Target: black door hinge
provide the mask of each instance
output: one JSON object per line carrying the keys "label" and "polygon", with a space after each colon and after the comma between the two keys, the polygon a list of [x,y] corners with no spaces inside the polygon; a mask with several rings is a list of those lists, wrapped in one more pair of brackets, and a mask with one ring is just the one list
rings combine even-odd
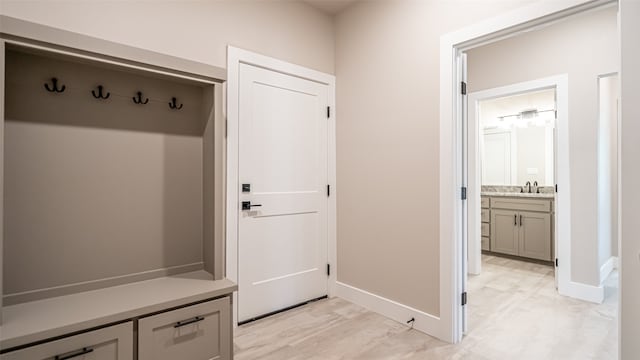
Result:
{"label": "black door hinge", "polygon": [[461,305],[463,306],[467,304],[467,292],[463,292],[461,298]]}
{"label": "black door hinge", "polygon": [[558,258],[556,258],[555,261],[555,266],[558,267]]}
{"label": "black door hinge", "polygon": [[461,200],[467,200],[467,189],[466,187],[462,187],[461,190]]}
{"label": "black door hinge", "polygon": [[330,185],[327,185],[327,197],[330,197],[330,193],[331,193],[330,189]]}
{"label": "black door hinge", "polygon": [[330,118],[330,113],[331,115],[330,109],[329,105],[328,107],[327,105],[327,118]]}
{"label": "black door hinge", "polygon": [[330,264],[327,264],[327,276],[330,276]]}
{"label": "black door hinge", "polygon": [[461,94],[463,95],[467,95],[467,86],[466,82],[462,81],[464,82],[461,82]]}

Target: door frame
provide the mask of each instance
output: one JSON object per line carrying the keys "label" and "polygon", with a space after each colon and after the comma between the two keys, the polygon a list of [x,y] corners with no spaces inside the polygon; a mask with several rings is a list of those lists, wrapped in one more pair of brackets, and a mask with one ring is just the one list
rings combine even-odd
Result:
{"label": "door frame", "polygon": [[[468,187],[468,272],[472,274],[481,274],[481,191],[481,166],[480,141],[481,131],[479,125],[479,102],[499,98],[527,93],[541,90],[554,89],[555,93],[557,117],[555,127],[557,135],[557,143],[554,147],[554,155],[553,159],[555,183],[562,189],[568,189],[570,185],[569,160],[568,91],[568,74],[563,74],[547,77],[469,93],[467,101],[468,115],[467,122],[468,136],[467,140],[468,176],[465,180]],[[571,249],[571,238],[570,205],[570,191],[560,191],[556,196],[554,207],[556,220],[553,227],[555,247],[554,251],[555,257],[559,259],[559,265],[556,269],[556,277],[558,281],[558,291],[562,294],[571,295],[570,289]]]}
{"label": "door frame", "polygon": [[[226,131],[227,148],[226,155],[226,229],[225,264],[226,278],[238,284],[238,271],[239,255],[238,251],[239,199],[240,188],[239,177],[239,74],[240,64],[247,64],[327,85],[328,89],[328,101],[330,108],[327,139],[328,167],[327,172],[328,180],[331,190],[328,200],[327,215],[328,236],[327,245],[328,262],[331,269],[328,279],[328,297],[335,297],[335,287],[337,276],[337,261],[336,200],[337,196],[336,173],[336,119],[335,96],[335,76],[232,46],[228,46],[227,50],[226,115],[227,120]],[[237,326],[238,304],[237,306],[237,291],[233,293],[233,327]]]}
{"label": "door frame", "polygon": [[461,83],[462,75],[457,67],[462,53],[466,50],[517,35],[522,32],[550,24],[570,16],[612,4],[618,4],[617,0],[566,0],[537,2],[443,35],[440,39],[440,136],[439,188],[440,226],[440,318],[441,322],[440,337],[453,343],[461,342],[463,334],[463,306],[461,300],[464,290],[463,283],[463,214],[462,188],[465,184],[462,177],[462,106]]}

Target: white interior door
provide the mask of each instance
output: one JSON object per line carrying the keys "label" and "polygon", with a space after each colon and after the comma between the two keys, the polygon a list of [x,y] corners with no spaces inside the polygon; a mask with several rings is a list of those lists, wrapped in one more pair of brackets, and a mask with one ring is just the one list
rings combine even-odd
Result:
{"label": "white interior door", "polygon": [[240,64],[239,81],[239,179],[240,195],[238,239],[238,323],[310,300],[327,295],[327,235],[327,178],[328,156],[327,149],[328,129],[327,124],[328,86],[304,79],[245,64]]}
{"label": "white interior door", "polygon": [[482,162],[483,174],[483,184],[492,185],[512,185],[511,164],[512,164],[511,143],[511,132],[506,132],[484,133],[483,147],[484,153],[483,159],[488,159]]}
{"label": "white interior door", "polygon": [[[461,249],[463,257],[462,262],[462,271],[460,280],[462,292],[466,298],[468,278],[469,237],[469,229],[468,222],[469,216],[474,217],[469,211],[467,197],[474,196],[474,191],[477,191],[469,181],[468,173],[469,159],[469,149],[468,138],[469,134],[468,113],[468,103],[466,86],[467,82],[467,57],[466,53],[460,53],[457,62],[459,76],[462,81],[459,94],[463,95],[458,97],[460,102],[459,106],[461,110],[459,140],[462,145],[460,154],[462,167],[459,170],[461,174],[461,186],[469,192],[466,196],[461,196],[460,214],[462,227]],[[468,326],[466,299],[461,305],[461,328],[466,334]]]}

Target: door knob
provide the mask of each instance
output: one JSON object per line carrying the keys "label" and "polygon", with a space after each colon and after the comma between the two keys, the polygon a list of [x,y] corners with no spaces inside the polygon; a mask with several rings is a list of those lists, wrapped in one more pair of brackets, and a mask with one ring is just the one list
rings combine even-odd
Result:
{"label": "door knob", "polygon": [[251,210],[252,207],[260,207],[263,205],[259,204],[251,204],[251,202],[249,201],[242,201],[242,210]]}

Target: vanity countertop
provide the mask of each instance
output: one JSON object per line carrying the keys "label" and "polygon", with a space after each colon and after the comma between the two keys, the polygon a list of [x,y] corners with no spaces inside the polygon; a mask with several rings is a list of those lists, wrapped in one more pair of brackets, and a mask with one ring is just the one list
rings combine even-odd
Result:
{"label": "vanity countertop", "polygon": [[511,197],[535,198],[544,199],[554,199],[555,193],[531,193],[509,192],[486,191],[482,191],[480,196],[488,196]]}

